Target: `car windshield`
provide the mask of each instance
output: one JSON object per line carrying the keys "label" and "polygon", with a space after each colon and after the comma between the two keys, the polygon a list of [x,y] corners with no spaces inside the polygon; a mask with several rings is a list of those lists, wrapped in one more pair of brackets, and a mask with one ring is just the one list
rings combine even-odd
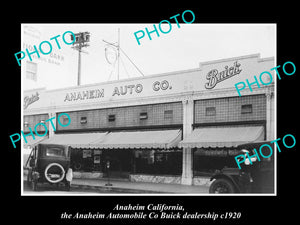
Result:
{"label": "car windshield", "polygon": [[64,149],[55,147],[49,147],[47,148],[46,149],[46,156],[51,156],[58,157],[65,156],[64,153]]}

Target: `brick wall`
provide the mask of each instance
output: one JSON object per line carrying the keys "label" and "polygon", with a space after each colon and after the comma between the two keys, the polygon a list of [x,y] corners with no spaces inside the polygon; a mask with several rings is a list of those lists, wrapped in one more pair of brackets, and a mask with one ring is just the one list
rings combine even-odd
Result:
{"label": "brick wall", "polygon": [[[148,105],[132,106],[128,107],[112,108],[104,109],[88,110],[72,112],[67,112],[71,118],[71,122],[69,126],[65,127],[60,126],[57,122],[57,129],[60,130],[85,129],[110,128],[144,126],[166,125],[183,124],[182,106],[182,102],[178,102],[174,103],[158,104]],[[114,115],[115,119],[114,121],[109,121],[109,115],[113,115]],[[147,113],[147,119],[140,119],[140,116],[145,117],[145,114],[139,115],[142,113]],[[60,119],[61,123],[65,123],[64,122],[64,116],[61,116]],[[65,122],[68,123],[68,119],[65,119]],[[111,116],[111,120],[113,119]]]}
{"label": "brick wall", "polygon": [[[149,126],[179,125],[183,123],[183,110],[181,102],[172,103],[132,106],[116,108],[77,111],[75,112],[67,112],[71,118],[71,123],[67,127],[63,127],[56,123],[57,130],[91,129],[127,127],[136,127],[141,126],[145,127]],[[195,101],[194,114],[194,122],[199,124],[204,123],[232,122],[266,120],[266,99],[265,95],[250,95],[252,96],[233,97],[199,100]],[[39,123],[48,119],[48,114],[40,114],[36,115],[24,116],[24,125],[27,121],[27,126],[23,125],[23,130],[25,133],[29,131],[28,126],[34,131],[34,126]],[[147,113],[147,119],[140,119],[141,113]],[[114,121],[109,121],[109,115],[114,115],[115,119]],[[44,131],[44,126],[38,126],[37,131]],[[62,115],[59,120],[64,124],[64,118]],[[49,129],[49,121],[45,124]],[[66,119],[65,123],[69,123]]]}
{"label": "brick wall", "polygon": [[213,99],[201,100],[195,101],[195,106],[194,110],[195,115],[194,122],[197,123],[207,123],[226,122],[249,121],[262,120],[266,120],[266,99],[265,95],[250,95],[252,96],[233,97]]}
{"label": "brick wall", "polygon": [[[49,119],[48,114],[37,114],[39,115],[34,115],[24,116],[24,120],[22,121],[24,122],[23,127],[23,131],[24,133],[29,132],[29,126],[34,133],[34,128],[36,125],[37,124],[42,122],[40,121],[47,121],[45,120]],[[39,125],[36,130],[39,132],[40,130],[42,136],[43,132],[42,131],[46,131],[45,130],[44,126]],[[49,122],[44,123],[46,124],[47,128],[49,128]],[[27,124],[26,126],[24,125]],[[51,127],[51,124],[50,125]]]}

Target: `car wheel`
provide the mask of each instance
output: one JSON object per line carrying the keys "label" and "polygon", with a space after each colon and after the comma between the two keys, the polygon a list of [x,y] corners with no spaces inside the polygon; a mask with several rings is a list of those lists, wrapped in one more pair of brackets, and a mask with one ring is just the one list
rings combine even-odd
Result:
{"label": "car wheel", "polygon": [[75,163],[74,168],[76,171],[80,170],[82,167],[81,163]]}
{"label": "car wheel", "polygon": [[230,180],[222,178],[218,179],[217,179],[210,185],[209,192],[210,193],[235,193],[235,189],[233,184]]}
{"label": "car wheel", "polygon": [[[51,163],[45,168],[44,175],[45,177],[48,182],[54,184],[56,183],[57,184],[63,180],[65,176],[65,171],[62,165],[58,163]],[[58,167],[60,169],[61,173],[62,174],[60,174],[58,179],[52,179],[51,174],[50,172],[48,175],[48,171],[53,167]]]}

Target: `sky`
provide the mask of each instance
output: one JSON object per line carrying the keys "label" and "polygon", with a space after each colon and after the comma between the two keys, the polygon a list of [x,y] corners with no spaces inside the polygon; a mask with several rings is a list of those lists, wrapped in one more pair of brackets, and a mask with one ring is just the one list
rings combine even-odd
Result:
{"label": "sky", "polygon": [[[23,89],[43,88],[52,89],[68,87],[77,85],[78,52],[67,45],[60,39],[63,33],[70,30],[74,33],[89,31],[91,36],[89,46],[83,50],[88,53],[82,53],[81,62],[81,85],[104,82],[111,80],[117,80],[117,63],[113,66],[109,64],[105,56],[105,49],[108,45],[103,40],[113,43],[118,42],[118,29],[120,29],[120,47],[145,76],[150,75],[175,71],[198,68],[200,62],[204,62],[208,61],[259,53],[262,58],[276,56],[276,25],[272,24],[190,24],[180,23],[180,28],[177,27],[176,23],[172,24],[172,28],[170,32],[166,34],[159,32],[159,37],[154,33],[151,34],[152,40],[150,40],[146,34],[144,38],[140,39],[141,44],[139,46],[134,35],[135,32],[142,30],[146,33],[145,28],[151,31],[153,28],[153,24],[22,24],[22,42],[29,42],[33,45],[39,46],[42,41],[48,41],[52,44],[53,52],[64,56],[64,61],[59,64],[46,63],[33,58],[33,62],[38,63],[38,77],[37,81],[24,82]],[[120,55],[119,79],[123,79],[142,76],[140,72],[134,67],[121,50]],[[33,38],[24,35],[24,26],[28,26],[37,30],[38,38]],[[61,35],[58,39],[62,49],[58,49],[55,41],[49,39],[58,35]],[[115,56],[112,48],[108,48],[109,53],[108,57],[112,62]],[[168,24],[163,24],[162,30],[168,30]],[[23,69],[21,77],[25,77]],[[23,44],[22,50],[25,51]]]}

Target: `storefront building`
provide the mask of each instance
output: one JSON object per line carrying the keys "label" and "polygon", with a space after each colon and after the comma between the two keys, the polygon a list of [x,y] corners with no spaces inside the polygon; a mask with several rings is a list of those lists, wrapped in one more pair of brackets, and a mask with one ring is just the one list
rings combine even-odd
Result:
{"label": "storefront building", "polygon": [[[259,54],[244,56],[201,63],[199,68],[117,81],[52,90],[38,89],[23,92],[24,106],[23,117],[24,133],[29,132],[29,128],[54,116],[55,131],[47,122],[48,133],[47,137],[30,141],[27,145],[33,145],[39,142],[48,143],[66,144],[72,146],[72,164],[74,171],[96,173],[101,177],[107,176],[107,162],[110,162],[110,176],[138,181],[175,183],[195,185],[202,183],[201,177],[208,177],[217,169],[221,169],[225,166],[235,167],[233,155],[237,153],[236,146],[243,143],[274,139],[275,111],[274,107],[275,99],[274,91],[275,87],[274,82],[267,86],[258,87],[253,84],[250,89],[244,89],[240,98],[233,84],[247,80],[254,82],[253,76],[274,67],[274,58],[260,58]],[[61,113],[68,113],[71,119],[70,124],[65,127],[58,124],[57,117]],[[69,123],[69,119],[65,116],[61,116],[59,121],[63,124]],[[43,132],[44,126],[39,126],[38,131]]]}

